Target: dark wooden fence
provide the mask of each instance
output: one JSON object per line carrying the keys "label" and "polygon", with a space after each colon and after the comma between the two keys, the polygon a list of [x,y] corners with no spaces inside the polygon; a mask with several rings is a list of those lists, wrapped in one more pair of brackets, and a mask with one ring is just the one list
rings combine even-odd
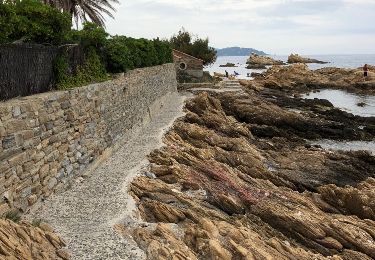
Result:
{"label": "dark wooden fence", "polygon": [[44,92],[50,90],[53,77],[53,62],[58,54],[58,47],[54,46],[47,46],[31,44],[6,44],[4,45],[0,45],[0,99],[4,100],[19,96],[24,96]]}
{"label": "dark wooden fence", "polygon": [[45,92],[51,90],[53,87],[54,73],[54,63],[55,59],[60,53],[64,52],[68,59],[70,67],[69,72],[73,74],[75,70],[84,60],[84,55],[81,47],[77,46],[63,46],[59,47],[55,46],[48,46],[33,44],[5,44],[0,46],[0,100],[5,100],[20,96],[25,96]]}

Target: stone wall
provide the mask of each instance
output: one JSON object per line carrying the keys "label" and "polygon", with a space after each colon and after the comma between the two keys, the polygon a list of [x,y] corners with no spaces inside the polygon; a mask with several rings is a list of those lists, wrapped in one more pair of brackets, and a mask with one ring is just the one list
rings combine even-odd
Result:
{"label": "stone wall", "polygon": [[0,103],[0,214],[14,208],[25,210],[39,200],[47,197],[52,193],[69,185],[70,181],[99,159],[108,148],[112,147],[133,128],[142,123],[154,112],[155,108],[166,95],[177,90],[176,75],[174,64],[164,65],[131,71],[124,76],[112,81],[87,86],[66,91],[50,92],[12,100]]}

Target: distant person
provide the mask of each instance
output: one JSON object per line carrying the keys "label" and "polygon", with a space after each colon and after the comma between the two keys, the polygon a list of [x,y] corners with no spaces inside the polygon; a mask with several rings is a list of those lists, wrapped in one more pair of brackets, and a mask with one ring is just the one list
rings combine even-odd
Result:
{"label": "distant person", "polygon": [[225,70],[225,74],[226,78],[229,78],[229,74],[227,70]]}
{"label": "distant person", "polygon": [[235,77],[239,75],[241,75],[235,71],[234,70],[234,75]]}
{"label": "distant person", "polygon": [[367,79],[368,73],[368,66],[366,63],[363,68],[364,76],[365,79]]}

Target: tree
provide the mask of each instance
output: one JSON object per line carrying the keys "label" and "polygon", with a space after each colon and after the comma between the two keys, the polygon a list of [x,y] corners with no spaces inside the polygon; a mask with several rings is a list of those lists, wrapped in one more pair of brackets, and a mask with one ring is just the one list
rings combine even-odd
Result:
{"label": "tree", "polygon": [[105,14],[112,18],[114,17],[111,12],[115,11],[114,7],[111,4],[120,2],[117,0],[41,0],[46,4],[50,5],[58,9],[71,14],[77,25],[78,25],[79,21],[86,22],[90,20],[94,23],[102,27],[104,27],[105,18],[104,18],[103,14]]}
{"label": "tree", "polygon": [[179,32],[171,37],[169,41],[172,48],[183,52],[193,56],[202,59],[204,62],[204,66],[216,62],[217,54],[215,49],[209,46],[209,39],[207,38],[202,39],[197,37],[193,35],[189,32],[182,28]]}
{"label": "tree", "polygon": [[0,43],[8,43],[16,41],[58,45],[64,43],[67,34],[70,32],[72,24],[71,16],[67,13],[63,13],[56,9],[46,5],[37,0],[19,0],[17,1],[10,1],[0,2]]}

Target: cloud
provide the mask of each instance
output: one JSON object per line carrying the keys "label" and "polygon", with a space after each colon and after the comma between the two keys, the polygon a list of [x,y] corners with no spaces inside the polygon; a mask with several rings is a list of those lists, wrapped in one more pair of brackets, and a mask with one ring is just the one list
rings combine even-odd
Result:
{"label": "cloud", "polygon": [[183,26],[190,31],[202,37],[208,36],[212,45],[216,47],[223,47],[239,45],[258,48],[273,53],[285,53],[292,52],[296,49],[305,49],[305,53],[328,53],[337,52],[337,46],[345,46],[341,49],[350,52],[373,52],[371,45],[375,45],[375,24],[372,20],[375,9],[375,0],[221,0],[153,0],[123,1],[115,15],[116,20],[108,20],[107,27],[111,34],[122,34],[134,37],[152,38],[157,37],[166,38],[175,33]]}

